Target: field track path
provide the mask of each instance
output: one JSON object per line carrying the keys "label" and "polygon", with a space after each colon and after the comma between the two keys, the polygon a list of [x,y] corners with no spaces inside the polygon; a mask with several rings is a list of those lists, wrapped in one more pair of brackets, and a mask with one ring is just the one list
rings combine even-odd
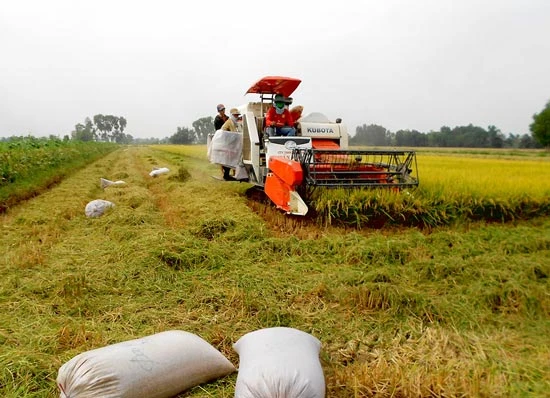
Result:
{"label": "field track path", "polygon": [[[218,214],[228,208],[241,207],[243,212],[248,213],[245,195],[238,195],[244,191],[244,187],[237,187],[237,190],[227,189],[227,184],[208,177],[219,172],[215,166],[210,165],[207,170],[203,169],[205,163],[186,165],[184,158],[153,150],[148,147],[128,147],[116,151],[84,168],[42,194],[13,208],[7,213],[0,215],[3,229],[1,240],[2,247],[7,248],[4,259],[6,264],[32,266],[40,263],[54,245],[61,241],[65,241],[84,225],[90,227],[94,224],[93,220],[86,220],[84,209],[88,202],[95,199],[104,199],[114,202],[118,213],[124,213],[128,217],[136,217],[135,223],[147,223],[151,226],[155,225],[159,228],[182,228],[191,219]],[[102,190],[99,184],[101,178],[126,181],[127,185],[123,187],[112,187]],[[185,183],[173,178],[180,166],[191,172],[191,178]],[[169,167],[170,173],[153,178],[149,174],[155,167]],[[18,226],[31,226],[29,229]],[[93,233],[92,229],[85,233]]]}

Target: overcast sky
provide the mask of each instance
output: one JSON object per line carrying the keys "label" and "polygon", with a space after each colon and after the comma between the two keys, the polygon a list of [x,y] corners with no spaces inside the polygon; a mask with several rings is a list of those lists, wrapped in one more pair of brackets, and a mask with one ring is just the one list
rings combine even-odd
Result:
{"label": "overcast sky", "polygon": [[486,128],[493,124],[504,133],[528,134],[533,114],[541,111],[550,97],[550,0],[426,0],[254,1],[250,0],[154,1],[0,0],[0,137],[32,134],[38,136],[70,134],[76,124],[97,114],[111,114],[127,118],[127,133],[140,138],[165,138],[175,133],[178,127],[190,127],[197,118],[216,115],[216,104],[222,102],[228,108],[257,100],[257,95],[243,95],[256,80],[269,75],[291,76],[303,80],[293,95],[295,105],[304,105],[304,114],[320,111],[332,119],[342,117],[352,135],[359,124],[379,124],[394,132],[400,129],[414,129],[424,132],[471,123]]}

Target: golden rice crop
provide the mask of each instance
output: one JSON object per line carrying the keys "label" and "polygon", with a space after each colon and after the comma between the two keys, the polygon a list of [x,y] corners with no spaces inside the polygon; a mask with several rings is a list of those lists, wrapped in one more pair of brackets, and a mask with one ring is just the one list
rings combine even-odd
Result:
{"label": "golden rice crop", "polygon": [[318,190],[310,199],[319,219],[328,224],[339,223],[360,227],[365,225],[380,227],[387,224],[427,226],[447,225],[463,219],[498,221],[502,222],[518,219],[524,219],[548,214],[550,210],[550,179],[545,177],[550,175],[550,162],[534,158],[530,159],[456,156],[447,155],[417,155],[420,183],[418,188],[397,193],[392,191],[376,190]]}
{"label": "golden rice crop", "polygon": [[528,197],[532,199],[540,199],[547,198],[550,194],[550,162],[534,158],[530,159],[504,159],[488,157],[481,158],[477,157],[463,157],[444,155],[439,156],[433,155],[418,155],[417,158],[422,190],[426,192],[436,192],[446,196],[457,194],[461,196],[468,195],[479,197],[493,198]]}
{"label": "golden rice crop", "polygon": [[[356,227],[381,227],[385,225],[426,226],[446,225],[466,220],[485,220],[502,222],[519,219],[525,219],[550,214],[550,161],[547,155],[538,151],[524,151],[520,153],[501,150],[480,152],[456,149],[443,151],[432,150],[428,153],[417,153],[418,172],[420,183],[418,188],[397,192],[380,189],[373,190],[317,189],[307,199],[312,214],[318,224],[340,224]],[[156,147],[175,154],[206,160],[206,146],[181,146],[167,145]]]}

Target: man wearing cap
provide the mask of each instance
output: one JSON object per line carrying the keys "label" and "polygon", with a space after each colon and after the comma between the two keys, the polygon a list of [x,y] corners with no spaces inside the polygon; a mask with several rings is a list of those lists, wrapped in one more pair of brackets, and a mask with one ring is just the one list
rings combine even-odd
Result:
{"label": "man wearing cap", "polygon": [[218,104],[217,107],[218,114],[216,116],[214,120],[214,126],[216,131],[220,129],[224,123],[228,120],[228,116],[225,113],[225,106],[222,104]]}
{"label": "man wearing cap", "polygon": [[230,115],[229,117],[222,126],[221,129],[225,131],[228,131],[235,132],[239,131],[240,123],[242,119],[241,115],[238,109],[233,107],[230,111]]}
{"label": "man wearing cap", "polygon": [[265,121],[268,129],[267,131],[269,135],[284,136],[295,136],[294,121],[288,109],[285,108],[285,97],[277,93],[274,98],[274,105],[267,112]]}

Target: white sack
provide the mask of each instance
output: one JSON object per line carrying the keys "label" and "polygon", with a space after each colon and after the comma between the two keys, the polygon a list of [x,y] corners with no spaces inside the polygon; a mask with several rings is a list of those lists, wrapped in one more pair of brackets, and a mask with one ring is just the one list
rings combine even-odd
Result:
{"label": "white sack", "polygon": [[116,206],[112,202],[105,200],[100,199],[96,199],[88,203],[85,208],[85,213],[87,217],[99,217],[104,214],[106,210],[110,208]]}
{"label": "white sack", "polygon": [[210,159],[211,153],[211,145],[212,139],[214,135],[214,133],[209,133],[207,136],[207,158]]}
{"label": "white sack", "polygon": [[235,172],[235,179],[240,180],[245,180],[249,178],[248,172],[247,171],[245,166],[242,162],[236,167]]}
{"label": "white sack", "polygon": [[240,361],[235,391],[235,398],[279,397],[290,398],[325,398],[325,382],[322,368],[319,359],[321,342],[311,335],[296,329],[281,327],[276,327],[254,331],[243,336],[233,346],[239,357]]}
{"label": "white sack", "polygon": [[159,175],[164,174],[169,172],[169,169],[165,167],[161,168],[155,168],[148,174],[152,177],[156,177]]}
{"label": "white sack", "polygon": [[107,180],[109,179],[100,178],[100,185],[102,189],[103,189],[107,188],[105,187],[122,185],[126,184],[125,182],[121,180],[115,181]]}
{"label": "white sack", "polygon": [[184,331],[172,330],[137,339],[111,345],[79,354],[61,366],[56,380],[60,391],[60,398],[134,398],[138,397],[157,398],[173,397],[183,391],[200,384],[229,374],[235,371],[235,366],[217,350],[207,342],[198,336]]}
{"label": "white sack", "polygon": [[217,130],[212,139],[208,151],[208,157],[211,163],[215,163],[234,168],[238,166],[242,158],[243,137],[241,133],[221,130]]}

